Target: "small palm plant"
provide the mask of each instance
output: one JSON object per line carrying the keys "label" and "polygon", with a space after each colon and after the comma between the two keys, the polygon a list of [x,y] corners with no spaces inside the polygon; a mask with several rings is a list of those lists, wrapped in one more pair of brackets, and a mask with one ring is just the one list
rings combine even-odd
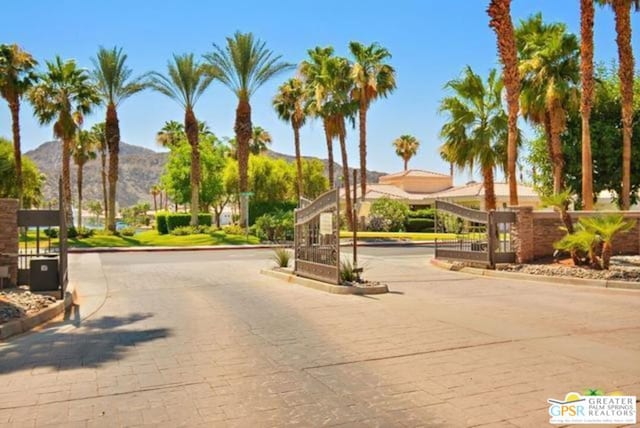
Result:
{"label": "small palm plant", "polygon": [[616,235],[628,232],[636,226],[636,220],[625,220],[623,216],[619,214],[614,214],[602,217],[582,218],[579,221],[583,228],[587,231],[598,236],[602,243],[601,265],[603,269],[609,269],[610,261],[613,251],[613,241]]}
{"label": "small palm plant", "polygon": [[597,252],[600,242],[600,238],[597,234],[585,229],[579,224],[575,231],[566,235],[561,239],[554,243],[554,249],[570,253],[575,265],[587,264],[583,257],[586,255],[589,265],[593,268],[600,268]]}
{"label": "small palm plant", "polygon": [[542,196],[541,200],[544,207],[552,207],[555,211],[559,213],[565,229],[570,234],[574,233],[574,229],[573,222],[569,213],[568,212],[569,205],[572,200],[572,189],[566,189],[564,191],[550,195]]}

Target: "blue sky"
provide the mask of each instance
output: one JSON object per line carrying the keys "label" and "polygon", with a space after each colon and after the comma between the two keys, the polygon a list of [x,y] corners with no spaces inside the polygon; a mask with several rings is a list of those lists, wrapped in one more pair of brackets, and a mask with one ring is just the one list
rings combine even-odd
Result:
{"label": "blue sky", "polygon": [[[348,41],[379,42],[394,54],[391,62],[396,69],[398,88],[391,96],[372,105],[368,123],[369,169],[391,172],[402,169],[402,164],[393,151],[390,143],[401,134],[414,134],[422,143],[419,153],[410,163],[411,167],[445,172],[449,167],[437,156],[438,134],[444,118],[437,114],[438,104],[445,94],[442,87],[468,64],[477,72],[484,74],[497,64],[495,36],[488,26],[487,0],[441,1],[356,2],[327,0],[323,2],[273,1],[213,2],[209,1],[130,1],[112,0],[105,2],[32,0],[28,2],[12,1],[2,6],[4,18],[0,27],[0,40],[4,43],[18,43],[43,63],[58,54],[65,58],[74,58],[81,66],[89,68],[99,45],[124,47],[129,56],[129,65],[138,73],[154,70],[163,72],[172,53],[194,52],[198,55],[211,50],[212,43],[223,44],[225,37],[237,30],[253,32],[286,60],[296,64],[305,58],[307,49],[317,46],[333,45],[339,55],[347,55]],[[148,91],[126,101],[119,110],[122,141],[158,150],[153,137],[166,120],[182,120],[183,114],[178,104],[160,94]],[[260,89],[252,100],[254,125],[264,126],[274,137],[273,150],[293,153],[290,126],[278,120],[270,104],[277,86],[293,72],[279,76]],[[220,83],[214,83],[196,106],[197,118],[206,121],[218,136],[232,136],[236,97]],[[579,0],[513,0],[514,23],[540,10],[547,21],[564,21],[572,32],[579,33]],[[608,9],[596,8],[595,55],[597,61],[609,61],[617,57],[613,15]],[[22,111],[23,148],[27,151],[52,138],[51,126],[41,127],[32,116],[31,108],[26,104]],[[327,157],[321,123],[310,122],[301,134],[303,154]],[[0,135],[10,137],[10,116],[5,103],[0,103]],[[357,164],[357,132],[349,130],[348,140],[351,165]],[[637,30],[640,14],[636,12],[632,18],[634,51],[639,53],[640,41]],[[98,109],[86,119],[86,127],[104,119],[104,110]],[[469,174],[457,175],[457,182],[468,180]]]}

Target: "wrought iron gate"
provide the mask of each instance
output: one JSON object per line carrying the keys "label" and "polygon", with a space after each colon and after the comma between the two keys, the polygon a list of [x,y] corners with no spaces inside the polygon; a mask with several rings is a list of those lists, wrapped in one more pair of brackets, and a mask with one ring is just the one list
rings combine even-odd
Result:
{"label": "wrought iron gate", "polygon": [[294,213],[294,222],[295,226],[294,233],[294,273],[298,275],[336,284],[340,283],[339,208],[339,189],[334,189],[324,193],[312,202],[302,198],[300,204],[301,208],[296,209]]}
{"label": "wrought iron gate", "polygon": [[515,222],[516,217],[513,211],[480,211],[449,202],[436,200],[436,226],[437,230],[456,234],[455,239],[440,240],[436,239],[435,252],[435,258],[456,261],[470,262],[485,265],[492,268],[499,263],[513,263],[516,259],[511,240],[511,224]]}

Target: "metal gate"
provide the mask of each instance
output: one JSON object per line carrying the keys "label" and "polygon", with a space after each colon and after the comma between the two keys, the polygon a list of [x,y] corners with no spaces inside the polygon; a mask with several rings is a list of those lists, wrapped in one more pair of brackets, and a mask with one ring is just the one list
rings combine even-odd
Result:
{"label": "metal gate", "polygon": [[491,268],[500,263],[514,263],[516,258],[511,239],[511,224],[516,222],[515,212],[509,211],[482,211],[466,207],[446,201],[436,200],[436,230],[456,234],[454,239],[436,240],[435,251],[435,258],[455,261],[459,261],[485,265]]}
{"label": "metal gate", "polygon": [[339,208],[339,189],[334,189],[326,192],[313,201],[301,198],[300,207],[294,211],[294,271],[296,275],[307,277],[335,284],[340,284]]}

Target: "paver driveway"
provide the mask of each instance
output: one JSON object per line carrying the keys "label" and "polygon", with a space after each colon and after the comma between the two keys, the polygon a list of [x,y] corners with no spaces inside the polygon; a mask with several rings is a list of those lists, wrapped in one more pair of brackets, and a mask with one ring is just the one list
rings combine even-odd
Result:
{"label": "paver driveway", "polygon": [[54,425],[59,426],[288,426],[545,426],[548,422],[546,398],[563,398],[566,392],[594,388],[640,395],[640,293],[479,278],[430,268],[426,255],[413,251],[371,251],[363,257],[369,277],[389,282],[391,294],[367,297],[332,295],[288,284],[258,274],[260,268],[269,265],[270,251],[238,251],[84,255],[71,257],[71,271],[80,288],[80,317],[98,308],[89,318],[9,340],[0,346],[0,426]]}

